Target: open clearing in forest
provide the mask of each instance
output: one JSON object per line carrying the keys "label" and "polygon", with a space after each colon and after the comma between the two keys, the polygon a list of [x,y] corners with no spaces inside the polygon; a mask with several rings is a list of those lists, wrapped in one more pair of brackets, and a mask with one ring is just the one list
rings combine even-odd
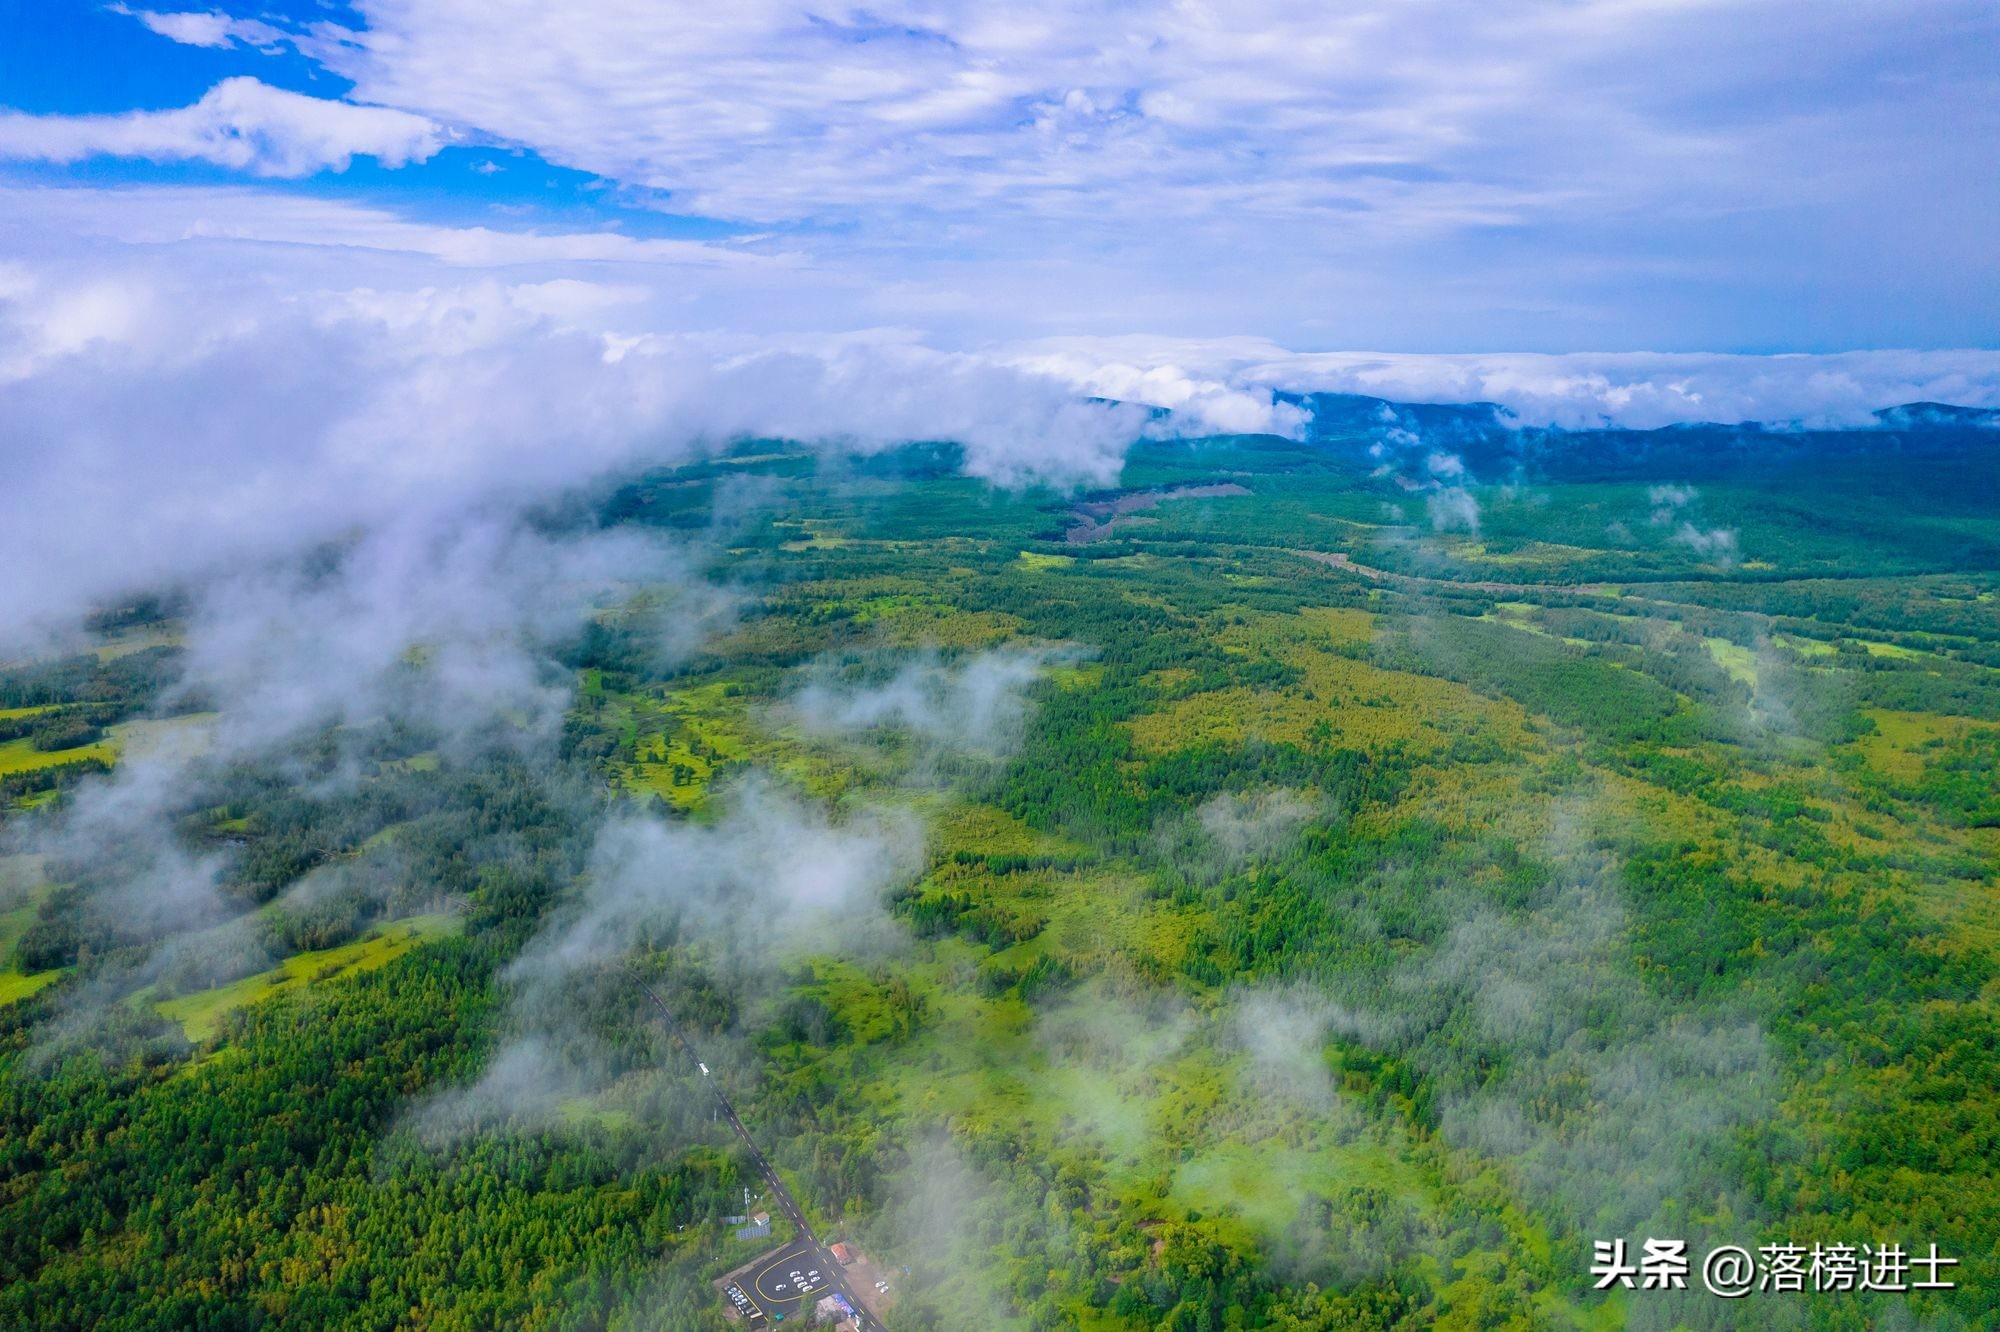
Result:
{"label": "open clearing in forest", "polygon": [[437,913],[382,923],[359,940],[332,948],[298,953],[272,968],[222,986],[154,1002],[154,1009],[163,1016],[180,1023],[189,1040],[199,1043],[215,1036],[228,1012],[307,984],[336,978],[379,967],[424,942],[456,932],[463,922],[455,914]]}

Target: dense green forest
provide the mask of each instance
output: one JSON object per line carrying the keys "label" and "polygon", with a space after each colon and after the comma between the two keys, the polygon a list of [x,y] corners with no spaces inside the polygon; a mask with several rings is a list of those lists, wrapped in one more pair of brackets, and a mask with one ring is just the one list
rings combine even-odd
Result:
{"label": "dense green forest", "polygon": [[[2000,1327],[2000,475],[1992,430],[1512,432],[1481,414],[1324,402],[1310,437],[1147,441],[1129,456],[1121,489],[1150,499],[1103,522],[1071,496],[969,480],[946,445],[849,458],[761,441],[582,495],[527,520],[551,544],[627,537],[678,552],[672,568],[592,587],[584,614],[526,639],[528,683],[480,708],[451,645],[415,643],[369,682],[368,704],[243,739],[242,700],[204,677],[198,593],[106,608],[74,655],[0,668],[0,1328],[727,1328],[714,1279],[776,1243],[734,1237],[755,1170],[631,980],[659,989],[815,1222],[896,1273],[880,1313],[891,1329],[1309,1329],[1415,1327]],[[1593,1244],[1657,1237],[1713,1246],[1937,1245],[1957,1288],[1886,1293],[1594,1289]]]}

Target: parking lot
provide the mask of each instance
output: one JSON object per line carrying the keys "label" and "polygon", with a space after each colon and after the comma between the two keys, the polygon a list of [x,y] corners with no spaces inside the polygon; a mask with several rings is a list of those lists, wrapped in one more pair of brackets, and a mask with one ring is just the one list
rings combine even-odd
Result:
{"label": "parking lot", "polygon": [[811,1303],[831,1288],[831,1260],[813,1244],[802,1241],[787,1246],[776,1254],[759,1262],[745,1282],[750,1297],[771,1319],[782,1313],[789,1322],[803,1306],[809,1313]]}
{"label": "parking lot", "polygon": [[739,1316],[746,1321],[762,1317],[763,1313],[762,1309],[749,1295],[741,1283],[733,1280],[723,1284],[723,1295]]}

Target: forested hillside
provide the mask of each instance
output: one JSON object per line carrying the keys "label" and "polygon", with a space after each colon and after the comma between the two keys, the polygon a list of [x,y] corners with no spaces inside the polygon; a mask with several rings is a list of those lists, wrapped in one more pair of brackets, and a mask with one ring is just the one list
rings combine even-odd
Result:
{"label": "forested hillside", "polygon": [[[1327,400],[1310,437],[1152,441],[1133,452],[1116,496],[993,489],[942,446],[844,458],[763,442],[577,496],[534,519],[545,548],[668,551],[640,562],[541,560],[579,614],[540,615],[503,660],[494,620],[381,653],[364,700],[308,709],[276,679],[216,667],[215,609],[168,596],[107,609],[76,653],[0,670],[0,1327],[720,1328],[731,1326],[712,1280],[775,1242],[734,1238],[755,1172],[632,980],[654,982],[808,1212],[893,1271],[891,1329],[2000,1326],[2000,477],[1990,428],[1887,418],[1876,431],[1512,434],[1475,409],[1444,416]],[[1797,1293],[1593,1289],[1594,1241],[1939,1247],[1956,1290]],[[295,614],[335,613],[352,551],[316,554]]]}

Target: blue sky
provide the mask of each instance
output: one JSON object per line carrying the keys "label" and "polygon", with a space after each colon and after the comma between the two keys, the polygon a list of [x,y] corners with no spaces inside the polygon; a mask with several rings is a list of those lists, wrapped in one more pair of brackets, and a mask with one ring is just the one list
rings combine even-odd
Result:
{"label": "blue sky", "polygon": [[1282,391],[1350,391],[1414,401],[1498,401],[1529,422],[1647,426],[1702,420],[1865,424],[1876,409],[1923,399],[2000,408],[2000,8],[1981,0],[1132,0],[882,0],[873,4],[659,0],[232,0],[186,8],[161,0],[0,0],[0,501],[0,563],[37,569],[0,599],[0,630],[152,578],[193,577],[254,552],[430,508],[535,494],[759,433],[869,447],[915,438],[963,441],[969,470],[1000,483],[1109,484],[1153,406],[1186,432],[1300,429]]}
{"label": "blue sky", "polygon": [[[954,343],[1080,334],[1255,335],[1307,349],[1755,352],[1989,346],[2000,342],[2000,259],[1987,236],[2000,201],[2000,13],[1983,0],[1864,0],[1835,7],[1784,0],[1370,0],[1337,8],[1305,3],[959,3],[687,5],[638,0],[566,5],[480,0],[235,3],[199,9],[9,0],[0,100],[18,112],[0,133],[5,182],[90,188],[238,187],[244,227],[266,197],[304,195],[438,225],[692,238],[799,259],[824,276],[789,302],[752,302],[758,328],[923,327]],[[225,117],[230,140],[312,137],[315,150],[281,162],[278,147],[218,162],[216,120],[185,115],[230,78],[314,100],[301,111],[246,98]],[[342,115],[360,105],[388,109],[435,136],[380,155],[382,131]],[[139,144],[90,117],[183,114]]]}

